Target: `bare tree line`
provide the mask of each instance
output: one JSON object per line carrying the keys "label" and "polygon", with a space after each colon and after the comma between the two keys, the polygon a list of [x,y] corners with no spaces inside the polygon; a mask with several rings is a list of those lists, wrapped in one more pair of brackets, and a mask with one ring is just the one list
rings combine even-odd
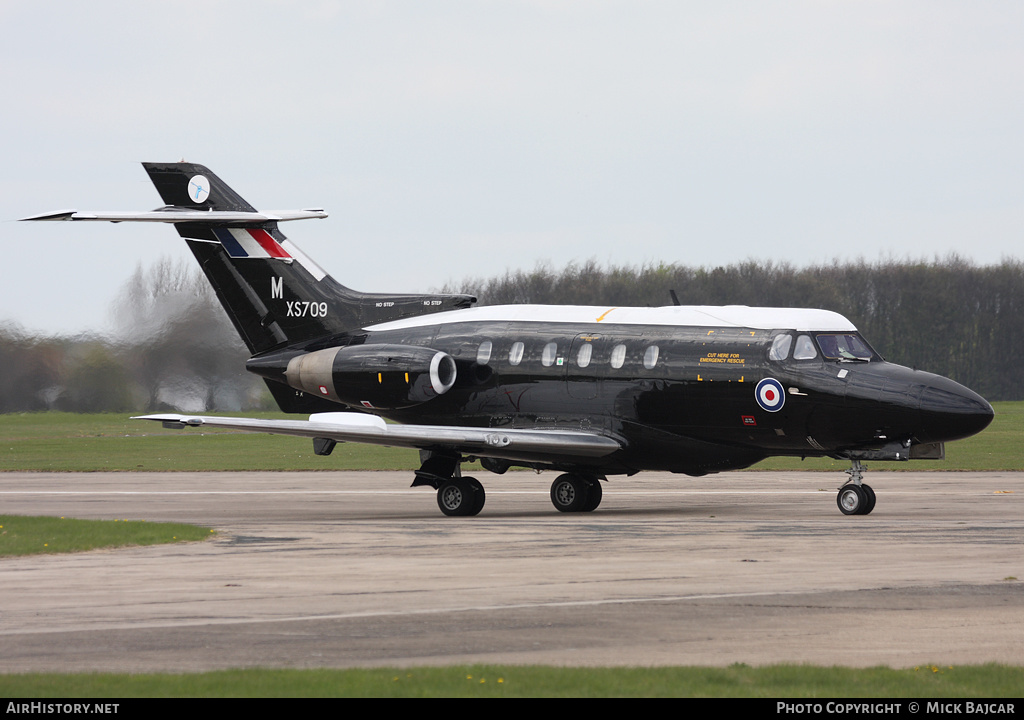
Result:
{"label": "bare tree line", "polygon": [[[697,268],[671,264],[603,268],[592,261],[555,270],[543,264],[531,271],[510,271],[499,277],[469,280],[442,290],[476,293],[482,304],[525,303],[624,306],[670,305],[673,291],[682,304],[829,308],[848,317],[883,356],[892,361],[952,377],[992,400],[1024,400],[1024,382],[1016,360],[1024,356],[1024,261],[1007,259],[997,265],[979,266],[956,256],[927,262],[889,261],[844,263],[798,268],[787,264],[744,262],[725,267]],[[140,266],[124,285],[116,304],[112,336],[33,337],[11,324],[0,324],[0,412],[63,410],[79,412],[180,410],[190,412],[274,407],[262,382],[244,371],[247,353],[202,275],[190,265],[163,260],[145,270]]]}
{"label": "bare tree line", "polygon": [[109,336],[32,337],[13,325],[0,325],[0,412],[59,410],[77,412],[116,412],[165,410],[200,411],[253,409],[273,406],[262,381],[243,370],[248,354],[205,279],[190,263],[174,263],[165,259],[144,270],[140,265],[124,285],[114,305],[114,332]]}

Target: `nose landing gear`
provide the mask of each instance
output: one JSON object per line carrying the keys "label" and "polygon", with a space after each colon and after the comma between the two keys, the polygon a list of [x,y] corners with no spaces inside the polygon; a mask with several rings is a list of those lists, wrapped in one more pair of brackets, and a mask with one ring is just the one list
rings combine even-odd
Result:
{"label": "nose landing gear", "polygon": [[864,469],[862,462],[858,460],[853,460],[851,469],[844,471],[851,477],[839,490],[837,497],[837,504],[840,511],[846,515],[867,515],[874,509],[876,498],[874,490],[868,485],[862,482]]}

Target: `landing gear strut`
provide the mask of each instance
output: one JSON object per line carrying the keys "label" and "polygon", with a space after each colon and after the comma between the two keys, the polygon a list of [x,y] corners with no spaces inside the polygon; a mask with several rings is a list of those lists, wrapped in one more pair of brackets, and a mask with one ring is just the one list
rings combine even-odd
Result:
{"label": "landing gear strut", "polygon": [[556,478],[551,487],[550,495],[553,506],[561,512],[589,512],[595,510],[600,504],[603,494],[600,482],[596,477],[585,476],[572,473],[566,473]]}
{"label": "landing gear strut", "polygon": [[851,478],[841,487],[837,496],[837,504],[841,512],[846,515],[867,515],[874,509],[876,498],[874,491],[869,485],[862,483],[864,467],[860,460],[853,460],[851,469],[845,471]]}

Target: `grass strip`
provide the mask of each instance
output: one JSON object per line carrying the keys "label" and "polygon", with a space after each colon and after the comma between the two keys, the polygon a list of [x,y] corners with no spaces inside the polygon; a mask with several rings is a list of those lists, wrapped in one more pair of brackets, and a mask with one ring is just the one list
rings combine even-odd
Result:
{"label": "grass strip", "polygon": [[243,669],[190,674],[34,674],[0,675],[0,696],[28,698],[288,697],[704,697],[805,698],[1019,698],[1024,690],[1024,668],[1004,665],[949,666],[923,665],[908,669],[829,667],[789,664],[754,667],[736,663],[727,667],[620,667],[584,668],[485,665],[438,667],[291,670]]}
{"label": "grass strip", "polygon": [[[345,443],[339,444],[330,457],[314,455],[310,439],[213,429],[163,429],[159,423],[134,420],[123,414],[80,414],[55,412],[0,415],[0,471],[38,471],[61,472],[122,471],[162,472],[177,471],[370,470],[398,470],[419,468],[418,451]],[[288,417],[270,413],[238,413],[239,416],[258,418]]]}
{"label": "grass strip", "polygon": [[0,557],[79,552],[103,548],[116,548],[203,540],[215,533],[211,529],[187,524],[123,520],[86,520],[62,517],[43,517],[8,515],[0,515]]}
{"label": "grass strip", "polygon": [[[315,456],[310,439],[212,429],[164,429],[158,423],[132,420],[124,414],[81,414],[49,412],[0,415],[0,471],[46,471],[69,472],[110,471],[282,471],[311,470],[413,470],[419,467],[418,451],[341,442],[329,457]],[[1024,401],[994,403],[996,415],[992,425],[979,435],[946,445],[946,460],[882,463],[869,463],[869,470],[918,471],[1024,471],[1024,453],[1019,440],[1024,434]],[[849,467],[849,462],[823,458],[771,458],[755,465],[753,470],[818,471],[841,471]],[[264,418],[288,417],[277,413],[238,413],[243,417]]]}

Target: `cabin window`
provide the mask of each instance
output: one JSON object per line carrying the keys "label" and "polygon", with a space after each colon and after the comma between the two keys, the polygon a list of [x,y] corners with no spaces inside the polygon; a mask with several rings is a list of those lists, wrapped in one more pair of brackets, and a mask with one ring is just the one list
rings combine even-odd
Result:
{"label": "cabin window", "polygon": [[781,361],[787,359],[792,344],[793,338],[789,333],[776,336],[772,344],[769,354],[769,359],[775,361]]}
{"label": "cabin window", "polygon": [[545,344],[542,353],[542,365],[549,368],[555,361],[557,354],[557,343],[553,342]]}
{"label": "cabin window", "polygon": [[492,342],[488,340],[481,343],[478,349],[476,362],[480,365],[487,365],[490,359],[492,348]]}
{"label": "cabin window", "polygon": [[657,363],[659,355],[659,347],[656,345],[651,345],[646,348],[643,359],[644,367],[649,370],[654,368]]}
{"label": "cabin window", "polygon": [[509,353],[509,363],[514,366],[516,366],[521,362],[524,352],[524,342],[518,341],[511,346]]}
{"label": "cabin window", "polygon": [[800,335],[797,339],[793,357],[794,360],[805,360],[817,358],[817,351],[811,339],[808,335]]}
{"label": "cabin window", "polygon": [[624,364],[626,353],[626,346],[623,344],[619,344],[614,347],[611,353],[610,363],[612,368],[617,369],[621,368]]}
{"label": "cabin window", "polygon": [[579,349],[576,360],[578,367],[585,368],[589,366],[592,357],[593,345],[586,341]]}

